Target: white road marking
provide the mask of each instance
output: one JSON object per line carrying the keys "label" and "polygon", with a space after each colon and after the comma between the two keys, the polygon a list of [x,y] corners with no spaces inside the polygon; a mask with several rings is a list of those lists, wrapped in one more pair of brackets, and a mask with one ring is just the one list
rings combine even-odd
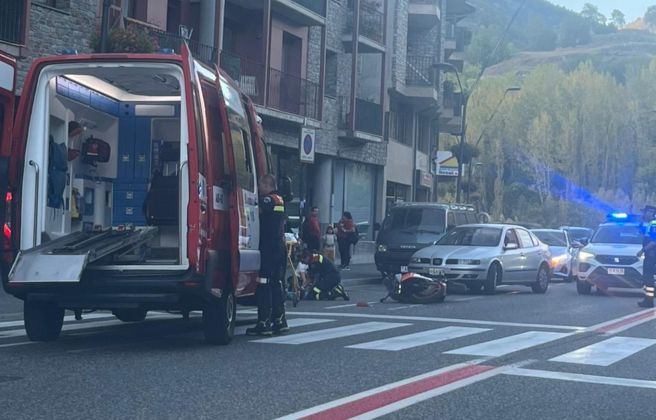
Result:
{"label": "white road marking", "polygon": [[620,317],[588,327],[586,331],[598,332],[608,334],[616,334],[646,322],[656,319],[656,309],[646,309],[624,316]]}
{"label": "white road marking", "polygon": [[336,309],[340,308],[353,307],[358,305],[354,303],[355,304],[345,304],[333,306],[326,307],[323,309]]}
{"label": "white road marking", "polygon": [[[114,318],[114,315],[110,313],[93,313],[89,314],[84,314],[82,319],[95,319],[110,318]],[[0,328],[20,327],[24,327],[24,320],[18,320],[12,321],[0,322]],[[64,322],[72,322],[76,321],[74,315],[64,316]]]}
{"label": "white road marking", "polygon": [[[306,318],[293,318],[288,320],[288,324],[290,328],[300,327],[305,326],[326,323],[330,322],[334,322],[334,320],[330,319]],[[235,336],[240,335],[245,335],[247,326],[241,326],[235,328]]]}
{"label": "white road marking", "polygon": [[521,368],[511,368],[501,373],[508,375],[528,377],[587,383],[641,388],[656,389],[656,381],[643,380],[626,378],[598,376],[572,373],[550,371]]}
{"label": "white road marking", "polygon": [[374,341],[348,346],[346,348],[394,351],[398,351],[429,344],[445,341],[452,339],[489,331],[491,329],[466,327],[446,327],[436,329]]}
{"label": "white road marking", "polygon": [[288,420],[304,418],[329,409],[340,406],[365,398],[428,378],[433,376],[458,370],[466,367],[483,363],[487,359],[477,359],[469,362],[456,364],[442,368],[413,377],[384,385],[326,403],[288,415],[281,417],[275,420]]}
{"label": "white road marking", "polygon": [[643,350],[655,344],[656,340],[651,339],[628,337],[614,337],[551,359],[549,361],[568,363],[572,363],[601,366],[608,366]]}
{"label": "white road marking", "polygon": [[484,298],[484,296],[474,296],[470,297],[458,298],[448,297],[446,301],[447,302],[463,302],[467,301],[476,300]]}
{"label": "white road marking", "polygon": [[356,313],[334,312],[315,312],[293,311],[288,311],[286,315],[309,316],[323,316],[353,318],[378,319],[388,320],[409,321],[422,321],[465,324],[503,326],[530,328],[555,329],[562,330],[583,331],[587,327],[566,325],[536,324],[511,322],[493,321],[466,319],[432,317],[393,315],[383,315]]}
{"label": "white road marking", "polygon": [[563,333],[536,331],[530,331],[515,335],[460,348],[445,352],[447,354],[454,354],[480,356],[497,357],[518,351],[533,347],[571,335],[571,333]]}
{"label": "white road marking", "polygon": [[253,341],[259,343],[289,344],[294,345],[310,343],[328,340],[379,331],[411,325],[406,323],[369,322],[314,331],[264,339]]}
{"label": "white road marking", "polygon": [[393,311],[398,310],[412,308],[420,305],[406,305],[404,306],[389,308],[388,309],[389,311]]}
{"label": "white road marking", "polygon": [[0,348],[4,348],[11,347],[27,345],[32,344],[36,344],[36,342],[29,341],[27,342],[22,342],[12,343],[0,345]]}

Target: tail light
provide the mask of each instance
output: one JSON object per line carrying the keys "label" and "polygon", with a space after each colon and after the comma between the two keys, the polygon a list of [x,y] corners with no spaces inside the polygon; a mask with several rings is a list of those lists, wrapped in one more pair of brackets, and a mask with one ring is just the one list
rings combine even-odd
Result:
{"label": "tail light", "polygon": [[11,264],[13,260],[12,244],[11,217],[11,207],[13,196],[11,192],[7,192],[6,197],[6,202],[5,219],[3,229],[3,252],[2,259],[6,264]]}

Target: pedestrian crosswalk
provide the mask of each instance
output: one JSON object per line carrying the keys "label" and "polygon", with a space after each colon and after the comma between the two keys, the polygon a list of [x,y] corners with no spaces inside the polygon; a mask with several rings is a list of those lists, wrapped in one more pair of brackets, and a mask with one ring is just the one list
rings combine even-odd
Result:
{"label": "pedestrian crosswalk", "polygon": [[[503,330],[489,324],[482,327],[451,325],[417,331],[418,327],[429,325],[420,321],[399,318],[405,322],[396,322],[396,319],[374,321],[362,319],[342,326],[337,319],[320,316],[289,317],[288,322],[293,331],[289,334],[264,338],[248,337],[248,342],[259,344],[292,345],[330,344],[350,351],[397,352],[423,348],[439,349],[438,354],[492,358],[504,356],[561,340],[578,332],[562,332],[537,330],[524,331],[535,327],[528,326],[521,332],[502,325]],[[621,362],[646,350],[652,350],[656,345],[656,339],[614,336],[601,339],[597,342],[574,349],[567,347],[568,351],[547,360],[550,362],[605,367]],[[77,322],[70,318],[66,318],[63,332],[70,335],[95,333],[99,329],[110,329],[123,324],[110,314],[99,313],[86,318],[86,322]],[[32,343],[28,342],[21,321],[0,322],[0,349]],[[156,312],[148,315],[150,320],[162,320],[173,319],[173,315]],[[235,327],[235,336],[244,336],[247,326]],[[174,333],[177,334],[199,334],[193,331]],[[463,340],[468,340],[464,347]],[[557,349],[557,345],[550,348]]]}
{"label": "pedestrian crosswalk", "polygon": [[584,347],[563,355],[550,359],[551,361],[558,362],[583,364],[601,366],[609,366],[645,349],[656,344],[656,340],[651,339],[628,337],[615,337]]}
{"label": "pedestrian crosswalk", "polygon": [[[326,325],[312,331],[292,332],[291,334],[260,339],[250,339],[251,342],[261,344],[294,345],[325,343],[344,338],[356,339],[371,333],[378,333],[387,331],[394,332],[390,337],[344,345],[345,349],[396,352],[442,343],[464,338],[475,338],[485,333],[493,332],[493,328],[483,328],[459,326],[450,326],[410,333],[399,333],[415,324],[392,322],[365,322],[335,327],[327,324],[336,320],[323,320]],[[557,363],[573,363],[598,366],[607,366],[621,361],[651,347],[656,344],[656,339],[621,337],[613,337],[553,358],[548,360]],[[482,357],[500,357],[557,341],[577,333],[575,332],[527,331],[498,338],[484,340],[474,344],[443,351],[442,354]],[[311,318],[303,318],[301,323],[296,325],[314,325]],[[290,326],[294,326],[294,320],[290,319]]]}

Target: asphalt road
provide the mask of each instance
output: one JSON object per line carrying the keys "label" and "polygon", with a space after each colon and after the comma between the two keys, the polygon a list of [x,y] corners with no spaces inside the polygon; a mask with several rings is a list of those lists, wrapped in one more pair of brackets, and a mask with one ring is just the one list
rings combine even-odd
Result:
{"label": "asphalt road", "polygon": [[656,417],[656,311],[638,309],[639,290],[613,292],[611,296],[578,296],[574,284],[553,282],[545,295],[535,295],[526,287],[501,287],[495,295],[451,294],[443,304],[417,305],[378,302],[385,293],[381,285],[368,281],[378,276],[371,267],[360,267],[345,275],[352,301],[302,302],[295,308],[288,307],[288,316],[293,326],[291,334],[266,340],[243,336],[244,325],[255,318],[252,308],[240,308],[238,335],[228,347],[214,347],[204,344],[198,315],[187,321],[166,313],[150,313],[147,322],[126,325],[106,313],[88,314],[83,321],[67,320],[61,339],[52,343],[29,343],[22,329],[20,303],[7,296],[0,296],[0,410],[4,419],[41,418],[198,418],[255,419],[288,416],[338,419],[357,416],[361,418],[526,419],[652,419]]}

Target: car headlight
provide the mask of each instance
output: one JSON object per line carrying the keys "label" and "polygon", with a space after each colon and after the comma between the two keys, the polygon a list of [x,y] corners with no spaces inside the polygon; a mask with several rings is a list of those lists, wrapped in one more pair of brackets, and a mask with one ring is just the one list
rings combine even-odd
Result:
{"label": "car headlight", "polygon": [[578,255],[579,262],[580,261],[586,261],[594,258],[595,256],[595,255],[589,252],[584,251],[580,251]]}
{"label": "car headlight", "polygon": [[387,252],[387,246],[383,244],[379,244],[377,248],[378,252]]}
{"label": "car headlight", "polygon": [[480,265],[481,261],[480,260],[470,259],[461,259],[457,262],[461,265]]}

